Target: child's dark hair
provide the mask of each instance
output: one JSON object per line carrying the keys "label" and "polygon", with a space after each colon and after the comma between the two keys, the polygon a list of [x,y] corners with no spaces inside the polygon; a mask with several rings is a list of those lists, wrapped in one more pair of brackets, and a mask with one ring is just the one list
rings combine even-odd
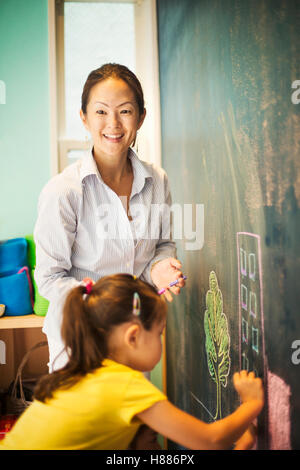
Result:
{"label": "child's dark hair", "polygon": [[[81,285],[73,289],[68,295],[64,306],[61,333],[68,357],[68,362],[63,368],[43,377],[39,382],[35,390],[35,398],[42,401],[52,396],[54,390],[60,387],[70,387],[83,376],[101,366],[103,361],[108,355],[107,338],[111,330],[116,326],[128,321],[139,321],[146,330],[150,330],[155,322],[158,322],[164,318],[167,309],[165,301],[157,293],[154,287],[128,274],[116,274],[103,277],[92,286],[91,293],[87,296],[85,286]],[[137,318],[133,313],[133,301],[135,291],[139,295],[141,305],[140,314]]]}
{"label": "child's dark hair", "polygon": [[81,101],[81,108],[83,113],[86,114],[87,112],[87,105],[89,101],[89,97],[91,89],[98,83],[107,79],[111,78],[122,79],[130,87],[134,94],[138,107],[139,111],[139,115],[142,116],[144,112],[144,100],[143,91],[140,82],[134,73],[125,66],[120,64],[112,63],[107,63],[96,69],[90,72],[85,83],[82,94]]}

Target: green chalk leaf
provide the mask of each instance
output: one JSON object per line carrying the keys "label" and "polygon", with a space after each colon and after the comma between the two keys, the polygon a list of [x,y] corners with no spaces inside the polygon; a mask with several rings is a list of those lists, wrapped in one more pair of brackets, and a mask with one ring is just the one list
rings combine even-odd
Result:
{"label": "green chalk leaf", "polygon": [[209,277],[209,289],[206,295],[206,310],[204,316],[204,327],[206,339],[205,342],[207,357],[208,370],[212,379],[217,385],[217,408],[215,418],[221,417],[221,385],[226,388],[227,384],[227,380],[230,370],[230,339],[227,318],[223,311],[223,300],[221,291],[219,288],[216,274],[212,271]]}

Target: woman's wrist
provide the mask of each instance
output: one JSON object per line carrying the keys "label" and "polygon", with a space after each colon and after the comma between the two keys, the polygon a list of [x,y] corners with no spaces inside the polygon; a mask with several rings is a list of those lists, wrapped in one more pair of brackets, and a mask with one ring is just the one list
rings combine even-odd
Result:
{"label": "woman's wrist", "polygon": [[163,258],[160,259],[155,261],[154,261],[152,265],[151,266],[150,271],[150,275],[153,269],[157,264],[163,260]]}

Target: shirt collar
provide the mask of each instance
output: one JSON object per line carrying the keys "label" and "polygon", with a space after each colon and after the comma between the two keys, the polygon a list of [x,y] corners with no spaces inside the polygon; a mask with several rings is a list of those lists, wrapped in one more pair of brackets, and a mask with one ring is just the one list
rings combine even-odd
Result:
{"label": "shirt collar", "polygon": [[[131,147],[129,149],[128,156],[131,160],[133,171],[133,177],[134,175],[131,197],[135,194],[140,192],[143,188],[146,182],[146,178],[151,178],[154,176],[152,174],[146,166],[138,157]],[[84,178],[90,175],[96,175],[99,180],[104,183],[93,156],[92,148],[87,151],[82,160],[82,163],[80,171],[80,177],[82,183]]]}
{"label": "shirt collar", "polygon": [[82,183],[84,179],[84,178],[90,175],[95,175],[101,180],[99,181],[103,181],[99,172],[95,161],[93,156],[92,149],[91,147],[89,150],[87,150],[82,159],[80,173],[80,178]]}
{"label": "shirt collar", "polygon": [[146,166],[138,157],[134,151],[130,147],[129,149],[129,153],[128,155],[131,161],[133,170],[133,176],[134,176],[131,194],[131,197],[138,193],[142,190],[146,183],[146,179],[149,178],[153,178],[152,174]]}

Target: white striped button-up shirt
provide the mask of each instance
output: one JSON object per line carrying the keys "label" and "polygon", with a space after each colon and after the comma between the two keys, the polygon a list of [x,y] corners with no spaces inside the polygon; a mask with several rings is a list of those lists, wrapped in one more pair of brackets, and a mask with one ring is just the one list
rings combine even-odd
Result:
{"label": "white striped button-up shirt", "polygon": [[51,302],[45,319],[43,331],[52,338],[60,342],[60,332],[63,302],[68,291],[79,284],[87,276],[95,281],[106,275],[120,272],[133,274],[151,283],[150,270],[153,263],[161,259],[176,256],[176,247],[170,236],[170,213],[171,199],[167,175],[163,169],[140,160],[131,148],[128,154],[132,164],[133,174],[133,182],[129,205],[129,211],[132,217],[132,222],[128,217],[121,200],[113,190],[103,182],[91,151],[80,160],[69,166],[61,173],[52,178],[43,189],[39,198],[37,219],[34,231],[34,237],[36,245],[36,261],[35,278],[40,294]]}

